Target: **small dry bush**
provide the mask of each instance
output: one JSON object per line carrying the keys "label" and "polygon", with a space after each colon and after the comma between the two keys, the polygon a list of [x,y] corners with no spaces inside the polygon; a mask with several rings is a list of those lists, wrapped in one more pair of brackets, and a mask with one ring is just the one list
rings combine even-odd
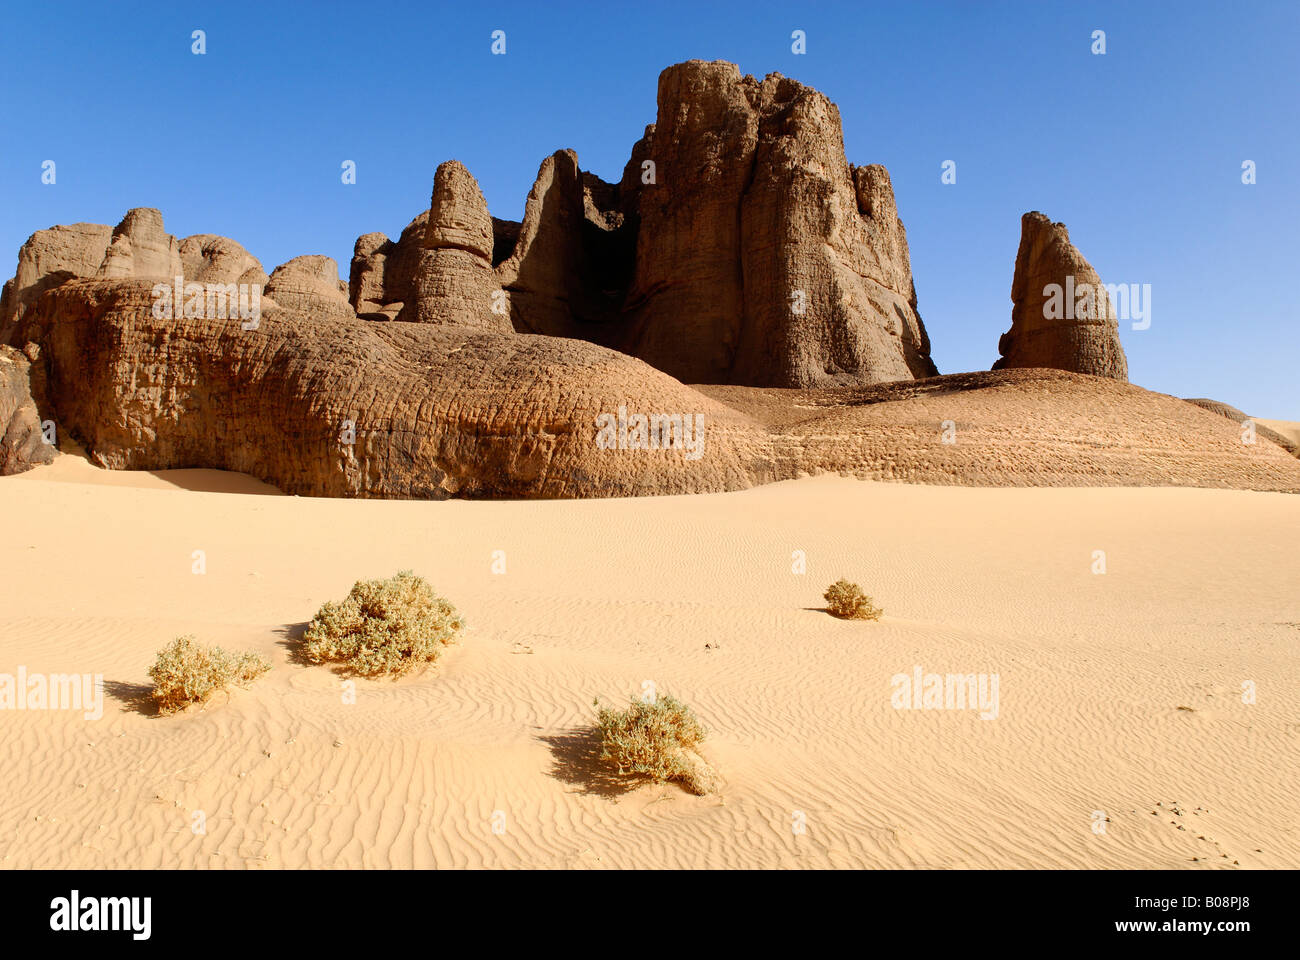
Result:
{"label": "small dry bush", "polygon": [[343,602],[325,602],[304,633],[303,652],[308,659],[317,663],[333,662],[360,676],[401,675],[422,664],[436,662],[446,644],[453,643],[465,624],[450,603],[435,594],[428,582],[409,571],[402,571],[391,578],[356,582]]}
{"label": "small dry bush", "polygon": [[842,619],[879,620],[884,610],[875,606],[871,597],[864,594],[859,586],[844,579],[840,579],[826,589],[824,596],[831,614]]}
{"label": "small dry bush", "polygon": [[650,704],[634,698],[627,710],[621,711],[600,706],[598,699],[594,704],[598,710],[597,726],[602,740],[601,758],[615,765],[620,774],[631,773],[661,782],[679,781],[692,793],[703,795],[715,790],[716,779],[712,770],[695,750],[706,734],[691,709],[670,695],[663,694]]}
{"label": "small dry bush", "polygon": [[270,664],[262,657],[252,652],[236,653],[228,652],[219,647],[206,647],[197,643],[193,636],[184,636],[176,639],[159,653],[148,674],[154,683],[153,696],[162,714],[169,714],[183,709],[191,704],[204,702],[219,690],[231,685],[245,685],[270,669]]}

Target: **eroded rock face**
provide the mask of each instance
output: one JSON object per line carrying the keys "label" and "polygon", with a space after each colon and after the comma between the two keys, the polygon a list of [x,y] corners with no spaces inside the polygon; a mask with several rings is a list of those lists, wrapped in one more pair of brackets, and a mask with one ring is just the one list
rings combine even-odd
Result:
{"label": "eroded rock face", "polygon": [[258,277],[263,285],[267,278],[260,261],[234,240],[213,234],[197,234],[185,238],[178,243],[185,280],[203,283],[235,283],[257,281]]}
{"label": "eroded rock face", "polygon": [[1036,367],[1051,368],[1128,381],[1127,364],[1107,292],[1095,270],[1070,241],[1067,228],[1036,211],[1022,216],[1022,235],[1016,261],[1011,297],[1013,302],[1011,329],[1000,337],[998,348],[1001,356],[992,369]]}
{"label": "eroded rock face", "polygon": [[73,225],[56,226],[33,233],[19,251],[17,269],[14,277],[5,283],[0,299],[0,343],[9,343],[22,315],[42,292],[70,279],[90,277],[95,275],[103,261],[113,230],[109,225],[78,223]]}
{"label": "eroded rock face", "polygon": [[623,217],[616,210],[618,188],[580,170],[575,152],[563,149],[544,160],[527,199],[524,220],[515,230],[497,220],[500,240],[510,234],[509,255],[495,267],[497,284],[508,293],[513,329],[523,332],[597,340],[599,332],[588,325],[607,323],[617,314],[627,282],[626,274],[619,280],[615,264],[602,262],[601,251],[608,245],[616,245]]}
{"label": "eroded rock face", "polygon": [[412,247],[417,218],[397,242],[369,233],[358,241],[351,271],[350,302],[364,316],[508,329],[478,306],[497,287],[508,295],[511,330],[590,340],[635,355],[684,381],[784,386],[879,382],[934,374],[912,281],[906,241],[888,176],[881,166],[853,168],[845,161],[838,109],[820,93],[774,73],[760,83],[731,64],[693,61],[669,68],[660,76],[658,117],[634,147],[620,183],[611,184],[581,170],[573,151],[559,151],[542,162],[521,224],[491,219],[473,178],[457,163],[440,167],[422,246]]}
{"label": "eroded rock face", "polygon": [[55,448],[45,443],[42,435],[40,415],[32,396],[31,381],[31,365],[24,353],[10,346],[0,344],[0,476],[19,473],[41,464],[46,464],[54,460]]}
{"label": "eroded rock face", "polygon": [[276,268],[265,283],[263,306],[265,311],[267,298],[281,308],[309,313],[324,320],[353,319],[355,314],[347,299],[348,287],[339,279],[337,263],[333,258],[319,255],[306,255],[295,258]]}
{"label": "eroded rock face", "polygon": [[632,326],[626,349],[688,382],[791,386],[909,379],[934,373],[924,330],[916,310],[904,235],[894,207],[892,188],[882,168],[870,167],[857,176],[845,159],[838,108],[819,92],[774,73],[760,83],[728,63],[693,61],[668,68],[659,76],[658,119],[641,152],[654,163],[655,184],[641,184],[635,277],[626,302]]}
{"label": "eroded rock face", "polygon": [[504,298],[497,298],[494,311],[494,292],[498,289],[492,270],[494,242],[492,219],[476,180],[459,162],[449,161],[438,166],[420,255],[408,301],[395,319],[409,322],[464,326],[507,332],[512,330]]}
{"label": "eroded rock face", "polygon": [[[767,437],[748,418],[626,355],[576,340],[499,334],[440,324],[377,323],[351,318],[332,320],[265,301],[258,329],[243,330],[238,320],[156,319],[150,315],[150,282],[85,280],[66,283],[44,295],[28,317],[42,348],[59,425],[84,443],[93,461],[111,469],[149,469],[198,466],[242,471],[300,495],[403,498],[484,497],[590,497],[699,492],[747,487],[758,478],[773,479]],[[598,417],[617,417],[623,406],[636,436],[636,414],[690,417],[701,445],[693,458],[685,445],[666,449],[601,448]]]}
{"label": "eroded rock face", "polygon": [[113,231],[111,241],[95,277],[103,279],[139,278],[164,278],[170,281],[184,273],[178,240],[165,232],[161,212],[153,208],[132,208]]}

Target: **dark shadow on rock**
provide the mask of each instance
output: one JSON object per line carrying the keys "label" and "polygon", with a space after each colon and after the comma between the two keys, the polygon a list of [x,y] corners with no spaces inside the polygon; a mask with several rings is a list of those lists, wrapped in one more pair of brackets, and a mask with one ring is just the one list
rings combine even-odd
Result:
{"label": "dark shadow on rock", "polygon": [[152,695],[153,688],[147,684],[130,683],[118,681],[104,680],[103,685],[103,690],[105,694],[120,702],[128,709],[146,716],[159,716],[158,706]]}
{"label": "dark shadow on rock", "polygon": [[537,738],[551,749],[552,757],[551,775],[562,782],[578,788],[577,792],[583,795],[594,795],[614,799],[651,781],[647,778],[631,774],[620,775],[612,765],[600,758],[601,745],[599,732],[593,727]]}

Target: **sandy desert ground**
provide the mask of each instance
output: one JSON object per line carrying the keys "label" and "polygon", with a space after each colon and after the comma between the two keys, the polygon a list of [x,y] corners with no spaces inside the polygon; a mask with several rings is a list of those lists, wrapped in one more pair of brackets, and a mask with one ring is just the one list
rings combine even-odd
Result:
{"label": "sandy desert ground", "polygon": [[[67,453],[52,466],[1,480],[0,671],[103,674],[104,717],[89,721],[76,711],[12,711],[0,717],[0,863],[20,867],[1103,867],[1274,868],[1300,865],[1300,687],[1294,664],[1300,641],[1300,497],[1278,493],[1162,488],[991,489],[875,483],[824,475],[725,495],[593,501],[429,503],[288,498],[249,478],[206,471],[106,473]],[[356,704],[344,704],[338,675],[295,660],[294,637],[323,601],[342,597],[354,580],[403,569],[419,571],[468,616],[468,633],[436,669],[395,682],[357,681]],[[592,697],[620,700],[640,692],[645,679],[693,704],[710,733],[705,752],[724,778],[720,796],[692,797],[673,785],[626,788],[593,761]],[[181,634],[267,655],[275,667],[261,682],[182,715],[158,718],[147,708],[147,668],[159,647]],[[891,704],[891,677],[923,671],[998,675],[997,719],[969,710],[896,710]],[[886,610],[881,623],[838,622],[822,611],[821,590],[841,574],[861,583]],[[192,574],[192,551],[206,551],[207,573]],[[807,573],[792,573],[792,552],[805,551]],[[506,573],[492,573],[494,550],[505,550]],[[1106,574],[1093,573],[1096,550],[1105,551]]]}

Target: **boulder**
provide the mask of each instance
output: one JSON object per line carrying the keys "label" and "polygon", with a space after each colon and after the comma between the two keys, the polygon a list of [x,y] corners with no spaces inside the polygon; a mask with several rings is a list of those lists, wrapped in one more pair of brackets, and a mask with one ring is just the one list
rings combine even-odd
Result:
{"label": "boulder", "polygon": [[267,281],[261,263],[235,240],[212,234],[196,234],[180,240],[179,247],[184,277],[187,282],[214,283],[237,283],[261,276],[263,284]]}
{"label": "boulder", "polygon": [[333,258],[320,255],[305,255],[294,258],[276,268],[265,282],[263,306],[265,311],[267,298],[282,308],[308,313],[324,320],[350,319],[356,316],[348,301],[348,287],[339,279],[337,263]]}

